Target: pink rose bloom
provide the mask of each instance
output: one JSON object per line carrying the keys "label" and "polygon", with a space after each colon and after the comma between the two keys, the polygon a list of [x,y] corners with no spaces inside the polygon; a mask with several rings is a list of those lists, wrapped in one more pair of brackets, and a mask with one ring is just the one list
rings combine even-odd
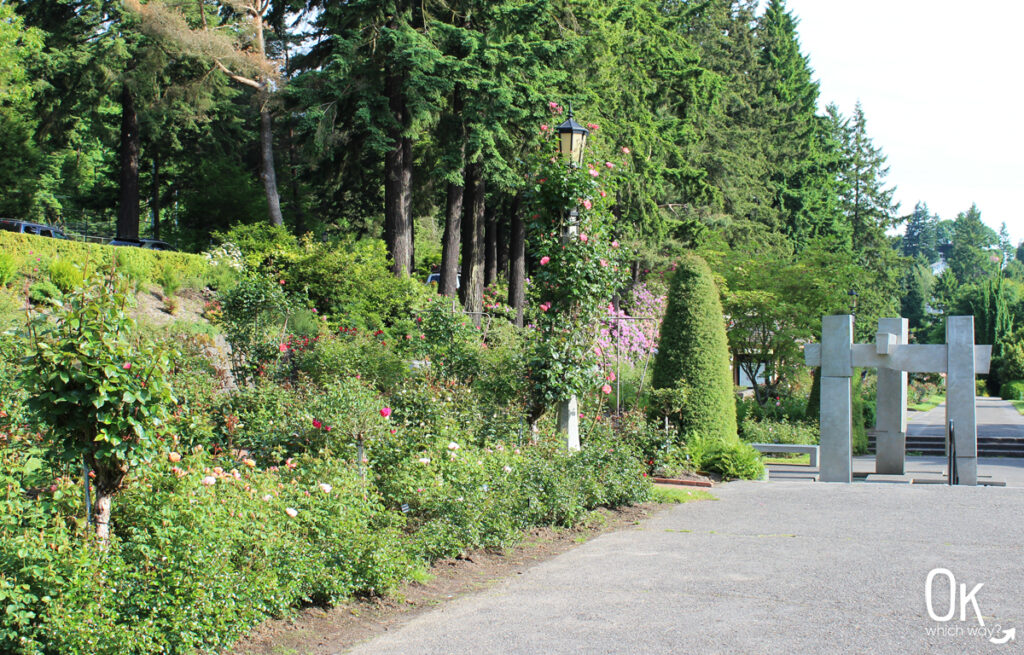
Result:
{"label": "pink rose bloom", "polygon": [[610,371],[612,372],[609,372],[606,378],[609,382],[614,381],[615,381],[616,377],[614,371]]}
{"label": "pink rose bloom", "polygon": [[611,162],[606,162],[605,166],[609,169],[615,168],[614,167],[615,165]]}
{"label": "pink rose bloom", "polygon": [[385,407],[380,410],[380,415],[385,418],[389,417],[390,416],[392,411],[390,407]]}
{"label": "pink rose bloom", "polygon": [[589,172],[592,177],[598,177],[599,173],[600,172],[595,169],[590,169]]}
{"label": "pink rose bloom", "polygon": [[168,460],[171,462],[178,462],[181,460],[181,456],[179,453],[171,451],[168,455]]}
{"label": "pink rose bloom", "polygon": [[588,210],[592,209],[592,204],[590,200],[588,199],[584,199],[582,205]]}
{"label": "pink rose bloom", "polygon": [[616,248],[615,249],[619,248],[620,243],[616,240],[611,243],[612,248]]}
{"label": "pink rose bloom", "polygon": [[602,190],[599,193],[602,198],[606,197],[607,195],[606,191]]}
{"label": "pink rose bloom", "polygon": [[331,492],[333,488],[330,484],[325,483],[321,483],[320,482],[319,487],[323,493],[329,493]]}
{"label": "pink rose bloom", "polygon": [[548,130],[548,125],[546,124],[542,124],[540,125],[540,129],[543,133],[544,132]]}
{"label": "pink rose bloom", "polygon": [[285,280],[281,279],[280,281],[279,279],[279,283],[282,285],[286,284],[285,283]]}
{"label": "pink rose bloom", "polygon": [[579,239],[582,243],[587,243],[589,239],[589,238],[585,233],[581,233]]}
{"label": "pink rose bloom", "polygon": [[631,150],[627,147],[622,147],[621,150],[623,154],[630,154]]}
{"label": "pink rose bloom", "polygon": [[550,308],[551,304],[548,302],[544,302],[546,303],[542,303],[539,307],[543,312],[547,312]]}
{"label": "pink rose bloom", "polygon": [[127,362],[123,364],[122,368],[125,370],[130,370],[132,366],[133,365],[129,362]]}
{"label": "pink rose bloom", "polygon": [[289,350],[289,346],[285,343],[281,343],[279,346],[279,350],[283,353],[288,351]]}
{"label": "pink rose bloom", "polygon": [[319,430],[322,426],[322,424],[319,420],[315,419],[312,422],[313,427]]}
{"label": "pink rose bloom", "polygon": [[285,513],[290,517],[294,518],[297,516],[298,512],[296,509],[289,507],[285,509]]}
{"label": "pink rose bloom", "polygon": [[212,476],[205,476],[201,481],[203,485],[208,486],[213,486],[216,482],[216,478]]}
{"label": "pink rose bloom", "polygon": [[540,265],[545,265],[550,262],[550,257],[548,256],[543,256],[540,260]]}
{"label": "pink rose bloom", "polygon": [[605,394],[607,395],[611,393],[612,392],[612,388],[610,385],[606,384],[601,387],[601,391]]}
{"label": "pink rose bloom", "polygon": [[607,260],[603,259],[601,259],[600,262],[601,267],[607,267],[608,265],[608,264]]}

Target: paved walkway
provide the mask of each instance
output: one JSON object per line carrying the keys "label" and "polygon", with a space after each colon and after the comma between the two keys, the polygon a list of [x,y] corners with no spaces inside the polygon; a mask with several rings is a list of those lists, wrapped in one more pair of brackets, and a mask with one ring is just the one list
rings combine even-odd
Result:
{"label": "paved walkway", "polygon": [[[665,511],[634,529],[605,535],[483,592],[455,600],[351,651],[362,654],[415,654],[702,653],[1021,653],[1020,641],[997,646],[975,633],[979,626],[970,609],[967,622],[938,623],[927,616],[924,582],[932,568],[947,568],[969,589],[983,582],[976,596],[987,630],[1016,628],[1024,633],[1024,524],[1024,489],[859,484],[747,483],[726,484],[713,490],[720,500],[683,505]],[[941,615],[949,608],[947,579],[937,578],[934,610]]]}
{"label": "paved walkway", "polygon": [[[976,397],[978,437],[1024,436],[1024,417],[1008,402],[999,398]],[[907,431],[908,436],[945,436],[945,404],[942,404],[926,412],[914,412],[909,414]]]}

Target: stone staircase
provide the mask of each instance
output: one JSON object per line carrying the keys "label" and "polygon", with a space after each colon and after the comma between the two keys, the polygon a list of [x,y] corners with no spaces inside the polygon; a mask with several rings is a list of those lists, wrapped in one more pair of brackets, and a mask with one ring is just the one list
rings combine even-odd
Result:
{"label": "stone staircase", "polygon": [[[978,457],[1013,457],[1024,458],[1024,436],[978,436]],[[945,435],[924,435],[914,436],[908,435],[906,441],[906,452],[910,453],[941,456],[945,455]],[[869,453],[874,454],[876,437],[873,431],[868,431]]]}

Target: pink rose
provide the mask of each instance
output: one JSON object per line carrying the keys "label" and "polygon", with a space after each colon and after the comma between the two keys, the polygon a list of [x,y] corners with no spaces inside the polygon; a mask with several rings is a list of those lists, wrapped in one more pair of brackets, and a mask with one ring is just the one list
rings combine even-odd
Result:
{"label": "pink rose", "polygon": [[584,199],[582,203],[584,207],[589,211],[592,207],[592,202],[588,199]]}
{"label": "pink rose", "polygon": [[548,130],[548,125],[546,124],[542,124],[540,125],[540,129],[543,133],[544,132]]}
{"label": "pink rose", "polygon": [[612,388],[610,385],[606,384],[601,387],[601,391],[605,394],[607,395],[611,393],[612,392]]}
{"label": "pink rose", "polygon": [[289,507],[285,509],[285,513],[290,517],[294,518],[297,516],[298,512],[296,509]]}
{"label": "pink rose", "polygon": [[125,362],[122,366],[123,369],[126,370],[130,370],[132,366],[133,365],[129,362]]}
{"label": "pink rose", "polygon": [[179,453],[171,451],[168,455],[168,460],[171,462],[178,462],[181,460],[181,456]]}
{"label": "pink rose", "polygon": [[623,154],[630,154],[631,150],[627,147],[622,147],[621,150]]}
{"label": "pink rose", "polygon": [[208,486],[213,486],[216,482],[216,478],[212,476],[205,476],[201,481],[203,485]]}
{"label": "pink rose", "polygon": [[612,241],[611,246],[615,249],[619,248],[620,243],[616,240],[617,241]]}
{"label": "pink rose", "polygon": [[390,407],[385,407],[380,410],[380,415],[385,418],[389,417],[390,416],[392,411]]}
{"label": "pink rose", "polygon": [[595,169],[591,169],[590,168],[589,173],[592,177],[598,177],[599,173],[600,172]]}
{"label": "pink rose", "polygon": [[587,243],[589,239],[589,238],[585,233],[581,233],[579,237],[579,240],[583,243]]}
{"label": "pink rose", "polygon": [[611,162],[606,162],[605,165],[608,169],[610,169],[614,168],[615,165]]}
{"label": "pink rose", "polygon": [[550,262],[550,257],[548,256],[543,256],[540,260],[540,265],[545,265]]}

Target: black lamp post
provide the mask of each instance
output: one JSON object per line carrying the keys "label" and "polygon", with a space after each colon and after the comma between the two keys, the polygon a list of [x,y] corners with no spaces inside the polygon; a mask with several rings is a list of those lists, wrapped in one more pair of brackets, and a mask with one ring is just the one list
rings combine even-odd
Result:
{"label": "black lamp post", "polygon": [[572,109],[570,104],[568,119],[556,128],[559,140],[559,153],[570,166],[579,167],[583,164],[584,151],[589,130],[577,123],[574,119]]}
{"label": "black lamp post", "polygon": [[[572,108],[570,103],[569,110],[569,115],[566,121],[557,126],[559,154],[568,165],[573,168],[582,167],[585,148],[589,130],[578,123],[574,120]],[[562,236],[564,241],[577,234],[578,212],[574,204],[568,212],[568,225]]]}

